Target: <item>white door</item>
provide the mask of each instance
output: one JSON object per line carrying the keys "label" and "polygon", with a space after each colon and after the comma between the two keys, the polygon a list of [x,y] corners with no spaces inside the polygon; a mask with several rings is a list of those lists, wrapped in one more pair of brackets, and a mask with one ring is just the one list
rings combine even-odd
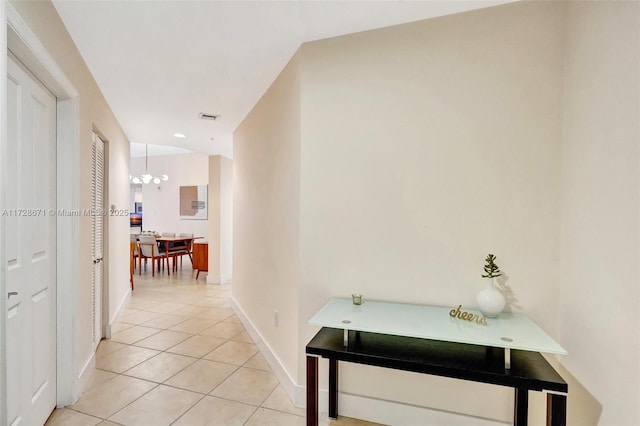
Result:
{"label": "white door", "polygon": [[7,334],[6,338],[7,370],[7,424],[12,426],[23,425],[42,425],[55,407],[56,397],[56,191],[56,98],[9,55],[7,83],[7,179],[6,208],[2,212],[6,233],[2,240],[5,245],[7,290]]}
{"label": "white door", "polygon": [[93,348],[96,349],[102,337],[102,298],[103,276],[103,230],[104,216],[103,212],[104,208],[103,197],[104,192],[103,188],[104,178],[104,143],[97,134],[92,133],[92,214],[92,256],[93,260],[92,283],[92,298]]}

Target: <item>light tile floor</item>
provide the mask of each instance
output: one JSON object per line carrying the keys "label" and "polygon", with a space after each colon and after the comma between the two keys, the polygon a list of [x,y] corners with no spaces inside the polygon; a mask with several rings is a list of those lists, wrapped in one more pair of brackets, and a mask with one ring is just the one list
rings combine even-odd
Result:
{"label": "light tile floor", "polygon": [[[96,353],[96,367],[83,394],[74,405],[53,411],[46,426],[84,426],[107,425],[156,426],[170,425],[189,426],[258,425],[296,426],[305,424],[304,410],[294,406],[249,335],[230,307],[231,285],[208,285],[202,277],[197,281],[191,268],[185,265],[184,269],[168,277],[164,273],[152,278],[150,271],[135,276],[135,289],[118,323],[114,324],[112,338],[101,342]],[[360,426],[373,424],[344,417],[330,422],[324,413],[321,425]]]}

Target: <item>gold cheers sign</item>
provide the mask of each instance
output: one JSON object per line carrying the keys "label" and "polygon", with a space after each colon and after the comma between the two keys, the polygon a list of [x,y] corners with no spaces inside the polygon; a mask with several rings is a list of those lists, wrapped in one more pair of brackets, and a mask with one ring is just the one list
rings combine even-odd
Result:
{"label": "gold cheers sign", "polygon": [[486,318],[482,315],[475,314],[470,312],[462,311],[462,305],[459,305],[456,309],[452,309],[449,313],[450,316],[456,318],[464,320],[471,322],[475,322],[482,325],[487,325]]}

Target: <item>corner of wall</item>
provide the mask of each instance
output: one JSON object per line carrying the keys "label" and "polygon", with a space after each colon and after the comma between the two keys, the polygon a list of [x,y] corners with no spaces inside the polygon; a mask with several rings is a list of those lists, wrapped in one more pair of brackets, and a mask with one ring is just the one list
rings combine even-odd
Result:
{"label": "corner of wall", "polygon": [[[111,331],[112,327],[119,319],[126,305],[132,294],[132,290],[129,288],[124,294],[122,298],[117,303],[113,312],[110,316],[108,324],[106,325],[105,334],[105,338],[111,338]],[[135,275],[134,277],[134,284],[135,282]]]}

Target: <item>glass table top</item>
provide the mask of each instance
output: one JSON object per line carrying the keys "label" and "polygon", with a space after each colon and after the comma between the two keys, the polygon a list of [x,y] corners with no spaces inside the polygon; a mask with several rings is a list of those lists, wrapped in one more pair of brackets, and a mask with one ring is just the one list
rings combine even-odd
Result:
{"label": "glass table top", "polygon": [[[308,321],[309,325],[341,329],[429,339],[494,347],[560,354],[568,354],[565,350],[539,327],[536,323],[524,314],[516,313],[502,313],[497,318],[486,318],[486,325],[452,317],[449,313],[457,307],[452,308],[365,300],[360,305],[353,304],[351,299],[332,298]],[[476,314],[480,312],[462,307],[460,310]]]}

